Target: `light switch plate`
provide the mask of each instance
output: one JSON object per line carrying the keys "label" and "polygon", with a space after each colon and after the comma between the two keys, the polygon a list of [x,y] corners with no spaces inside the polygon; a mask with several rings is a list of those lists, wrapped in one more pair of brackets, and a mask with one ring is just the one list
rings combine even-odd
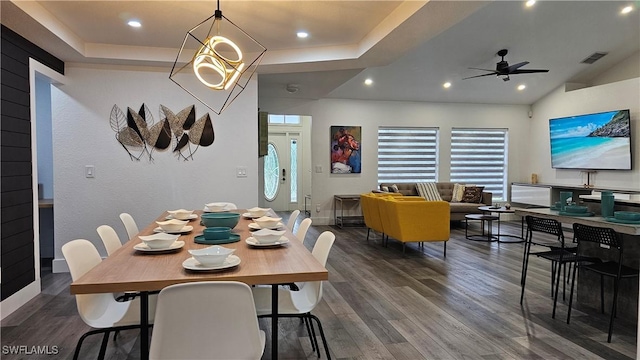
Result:
{"label": "light switch plate", "polygon": [[95,178],[95,167],[92,165],[86,165],[85,168],[85,177],[88,178]]}
{"label": "light switch plate", "polygon": [[322,165],[316,165],[315,168],[315,173],[321,173],[323,172]]}

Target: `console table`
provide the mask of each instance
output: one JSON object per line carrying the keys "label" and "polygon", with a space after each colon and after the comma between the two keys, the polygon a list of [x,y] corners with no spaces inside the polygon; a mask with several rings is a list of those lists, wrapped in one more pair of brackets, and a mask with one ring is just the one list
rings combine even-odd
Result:
{"label": "console table", "polygon": [[[362,215],[358,215],[344,216],[344,203],[349,202],[354,204],[359,205],[360,199],[360,195],[334,195],[334,224],[339,227],[342,228],[347,225],[362,226],[364,223],[364,218]],[[338,205],[340,209],[339,216],[338,213]]]}
{"label": "console table", "polygon": [[592,191],[612,191],[618,194],[629,194],[630,197],[640,197],[640,189],[609,188],[593,187],[586,188],[582,186],[555,184],[541,184],[519,183],[515,182],[511,184],[511,203],[523,204],[529,206],[548,207],[560,200],[560,191],[571,191],[574,197],[573,200],[577,202],[581,198],[592,195]]}

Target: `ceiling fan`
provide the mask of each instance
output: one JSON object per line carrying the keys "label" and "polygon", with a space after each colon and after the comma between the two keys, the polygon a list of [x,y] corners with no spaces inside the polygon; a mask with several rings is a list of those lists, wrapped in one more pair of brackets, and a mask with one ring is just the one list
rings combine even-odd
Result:
{"label": "ceiling fan", "polygon": [[489,71],[490,73],[463,78],[463,80],[473,78],[488,76],[492,75],[501,76],[504,81],[510,81],[510,75],[518,74],[531,73],[545,73],[549,71],[545,69],[519,69],[523,66],[530,63],[527,61],[522,62],[509,66],[508,62],[503,59],[507,55],[508,51],[507,49],[503,49],[499,51],[498,50],[497,55],[501,57],[501,61],[496,64],[496,68],[495,70],[476,68],[469,68],[472,69],[485,71]]}

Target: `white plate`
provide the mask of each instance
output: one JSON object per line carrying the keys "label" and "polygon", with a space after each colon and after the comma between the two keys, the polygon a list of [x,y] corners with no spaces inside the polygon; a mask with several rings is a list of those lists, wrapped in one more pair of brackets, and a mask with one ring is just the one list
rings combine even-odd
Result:
{"label": "white plate", "polygon": [[174,234],[187,233],[193,230],[193,226],[187,225],[186,224],[183,228],[176,231],[166,231],[161,228],[162,227],[157,227],[152,230],[156,233],[160,233],[162,232],[170,234]]}
{"label": "white plate", "polygon": [[273,243],[269,243],[263,244],[265,243],[259,243],[256,239],[252,237],[249,237],[244,241],[248,244],[252,246],[259,247],[263,247],[278,246],[283,245],[289,242],[290,241],[287,237],[283,236],[282,236],[279,241],[277,241]]}
{"label": "white plate", "polygon": [[186,269],[198,271],[215,270],[219,270],[228,268],[233,267],[239,265],[241,261],[239,257],[235,255],[231,255],[224,260],[224,264],[207,266],[201,264],[192,257],[185,260],[181,265]]}
{"label": "white plate", "polygon": [[179,240],[174,242],[171,246],[167,248],[155,249],[149,248],[145,243],[141,243],[137,244],[133,247],[136,250],[144,252],[160,252],[165,251],[174,250],[182,248],[185,244],[185,242],[183,241],[179,241]]}
{"label": "white plate", "polygon": [[[258,230],[263,229],[256,223],[249,223],[248,226],[251,229]],[[283,228],[285,225],[281,222],[280,222],[274,227],[270,227],[267,229],[271,229],[273,230]]]}
{"label": "white plate", "polygon": [[247,212],[247,213],[242,214],[243,217],[252,219],[261,217],[262,216],[258,216],[252,215],[251,214]]}
{"label": "white plate", "polygon": [[[187,219],[187,220],[191,220],[199,218],[197,214],[191,214]],[[170,220],[170,219],[174,219],[175,218],[171,215],[169,215],[165,217],[165,219]],[[180,220],[179,218],[178,220]]]}

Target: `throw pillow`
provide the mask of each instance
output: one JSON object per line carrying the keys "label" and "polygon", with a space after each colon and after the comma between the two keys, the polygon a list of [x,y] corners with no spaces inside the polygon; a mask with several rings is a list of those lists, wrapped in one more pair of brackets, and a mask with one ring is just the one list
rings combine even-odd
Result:
{"label": "throw pillow", "polygon": [[465,185],[457,183],[455,183],[453,189],[451,202],[461,202],[463,197]]}
{"label": "throw pillow", "polygon": [[484,187],[485,186],[474,186],[476,187],[465,186],[463,197],[461,202],[468,203],[480,203],[482,199],[482,194]]}
{"label": "throw pillow", "polygon": [[389,187],[387,186],[381,186],[381,191],[388,192],[389,192]]}
{"label": "throw pillow", "polygon": [[417,183],[416,186],[419,195],[424,198],[428,201],[443,201],[434,182],[429,182],[427,183]]}
{"label": "throw pillow", "polygon": [[396,184],[392,184],[394,185],[389,186],[389,192],[395,193],[399,193],[399,190],[397,185]]}

